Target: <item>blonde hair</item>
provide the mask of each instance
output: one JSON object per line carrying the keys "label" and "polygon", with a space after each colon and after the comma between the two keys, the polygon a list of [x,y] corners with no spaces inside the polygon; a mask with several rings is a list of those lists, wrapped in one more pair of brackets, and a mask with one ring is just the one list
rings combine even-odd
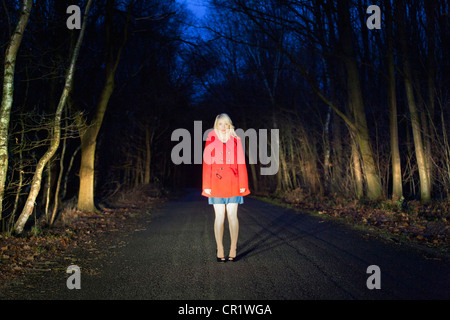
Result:
{"label": "blonde hair", "polygon": [[217,128],[219,120],[225,120],[225,121],[230,127],[230,135],[236,138],[238,138],[238,137],[234,130],[235,127],[233,126],[232,121],[228,114],[224,113],[220,113],[216,118],[214,124],[214,130],[217,130]]}

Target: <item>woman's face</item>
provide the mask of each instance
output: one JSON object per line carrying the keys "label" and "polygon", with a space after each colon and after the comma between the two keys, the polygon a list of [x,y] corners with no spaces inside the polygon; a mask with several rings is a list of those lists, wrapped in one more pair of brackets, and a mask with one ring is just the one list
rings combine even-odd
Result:
{"label": "woman's face", "polygon": [[227,134],[229,132],[230,128],[230,124],[225,121],[226,120],[220,119],[219,119],[217,123],[217,130],[222,134]]}

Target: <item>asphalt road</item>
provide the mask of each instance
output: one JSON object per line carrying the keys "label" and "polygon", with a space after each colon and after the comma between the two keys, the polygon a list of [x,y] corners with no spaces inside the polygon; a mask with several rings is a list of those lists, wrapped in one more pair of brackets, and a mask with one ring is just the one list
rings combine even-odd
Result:
{"label": "asphalt road", "polygon": [[[151,221],[129,237],[127,245],[117,249],[113,255],[108,255],[100,271],[91,275],[84,272],[82,259],[78,264],[81,269],[81,289],[67,290],[66,280],[69,276],[63,269],[58,277],[50,276],[43,279],[33,292],[29,291],[29,299],[141,299],[164,300],[258,300],[345,299],[450,299],[450,267],[447,260],[428,252],[373,237],[340,224],[279,207],[246,197],[244,204],[239,207],[240,234],[238,244],[238,262],[216,263],[213,227],[214,214],[212,207],[197,193],[192,192],[183,198],[168,202],[152,215]],[[366,282],[371,275],[366,271],[371,264],[380,268],[380,289],[368,289]],[[227,253],[229,244],[228,228],[226,224],[224,242]]]}

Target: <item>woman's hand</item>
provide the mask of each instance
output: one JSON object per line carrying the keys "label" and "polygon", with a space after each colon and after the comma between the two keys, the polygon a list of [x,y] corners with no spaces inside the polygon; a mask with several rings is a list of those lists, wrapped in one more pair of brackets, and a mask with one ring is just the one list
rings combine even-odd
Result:
{"label": "woman's hand", "polygon": [[247,188],[240,188],[240,193],[244,193],[246,189]]}
{"label": "woman's hand", "polygon": [[211,189],[204,189],[204,192],[209,195],[211,195]]}

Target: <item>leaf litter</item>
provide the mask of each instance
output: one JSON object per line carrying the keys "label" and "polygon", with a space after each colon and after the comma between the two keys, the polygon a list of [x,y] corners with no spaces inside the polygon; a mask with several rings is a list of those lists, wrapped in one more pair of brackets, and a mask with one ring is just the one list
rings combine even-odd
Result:
{"label": "leaf litter", "polygon": [[84,265],[88,259],[93,260],[92,266],[82,271],[92,274],[97,273],[95,261],[102,257],[109,250],[113,250],[126,245],[126,236],[136,231],[144,231],[143,224],[149,222],[152,209],[158,206],[166,200],[165,196],[159,197],[145,194],[145,189],[136,191],[132,190],[128,191],[117,200],[109,207],[103,207],[97,212],[83,212],[72,208],[62,211],[52,227],[44,226],[36,228],[21,235],[12,235],[0,234],[0,289],[12,281],[21,281],[20,279],[34,273],[43,274],[54,271],[59,272],[71,264],[76,264],[82,255]]}
{"label": "leaf litter", "polygon": [[390,236],[393,241],[399,242],[400,240],[423,244],[429,247],[436,248],[445,253],[449,253],[450,245],[450,200],[424,204],[419,201],[407,201],[403,199],[396,201],[391,200],[375,201],[363,201],[349,200],[335,195],[327,197],[315,197],[301,189],[297,189],[287,193],[278,195],[276,199],[297,209],[315,212],[321,216],[326,216],[342,220],[352,225],[357,225],[373,230],[380,231]]}

